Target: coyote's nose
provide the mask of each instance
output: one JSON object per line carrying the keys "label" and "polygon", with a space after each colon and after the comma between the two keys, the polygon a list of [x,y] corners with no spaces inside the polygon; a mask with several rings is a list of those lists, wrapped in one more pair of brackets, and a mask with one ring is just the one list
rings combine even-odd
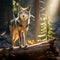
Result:
{"label": "coyote's nose", "polygon": [[24,15],[23,16],[24,18]]}

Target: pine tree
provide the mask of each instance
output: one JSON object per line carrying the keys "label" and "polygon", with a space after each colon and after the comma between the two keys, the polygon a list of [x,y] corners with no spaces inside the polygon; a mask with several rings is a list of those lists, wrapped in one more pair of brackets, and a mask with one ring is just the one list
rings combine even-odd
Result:
{"label": "pine tree", "polygon": [[13,10],[13,18],[17,17],[14,15],[17,15],[18,7],[18,3],[14,0],[12,0],[13,7],[12,12]]}
{"label": "pine tree", "polygon": [[54,35],[52,34],[56,34],[53,32],[54,28],[52,28],[53,21],[50,21],[52,20],[48,17],[47,13],[45,13],[43,19],[42,17],[41,28],[41,33],[42,34],[38,35],[38,41],[41,40],[42,41],[46,41],[55,37],[52,36]]}

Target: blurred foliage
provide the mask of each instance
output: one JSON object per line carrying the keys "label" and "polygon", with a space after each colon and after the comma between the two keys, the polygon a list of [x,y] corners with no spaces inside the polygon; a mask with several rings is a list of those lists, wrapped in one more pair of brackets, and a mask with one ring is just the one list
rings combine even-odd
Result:
{"label": "blurred foliage", "polygon": [[42,41],[46,41],[55,37],[52,36],[55,34],[53,30],[55,29],[53,28],[52,27],[53,21],[51,21],[51,20],[48,16],[46,12],[45,14],[42,21],[43,21],[41,24],[41,34],[37,36],[38,38],[38,42],[39,40]]}
{"label": "blurred foliage", "polygon": [[35,41],[33,40],[28,40],[28,44],[33,45],[31,44],[35,44]]}
{"label": "blurred foliage", "polygon": [[18,6],[18,3],[17,2],[13,0],[13,9],[12,10],[14,13],[17,12],[18,7],[17,9]]}
{"label": "blurred foliage", "polygon": [[23,1],[25,0],[12,0],[13,6],[12,12],[13,10],[13,12],[17,12],[18,8],[18,5]]}

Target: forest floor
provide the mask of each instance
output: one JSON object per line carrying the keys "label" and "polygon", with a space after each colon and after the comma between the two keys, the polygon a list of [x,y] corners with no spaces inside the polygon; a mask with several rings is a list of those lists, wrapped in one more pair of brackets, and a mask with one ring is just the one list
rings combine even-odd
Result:
{"label": "forest floor", "polygon": [[0,49],[0,59],[3,60],[60,60],[60,51],[57,47],[57,51],[55,46],[54,48],[52,44],[52,48],[50,42],[44,42],[46,43],[42,43],[31,45],[30,46],[26,48],[21,48],[17,47],[13,48],[15,49],[9,48]]}
{"label": "forest floor", "polygon": [[[29,47],[23,48],[15,47],[14,49],[10,47],[11,48],[8,48],[4,47],[0,48],[0,60],[60,60],[60,44],[59,43],[60,41],[56,42],[57,43],[53,42],[57,39],[53,40],[51,40],[44,42],[31,45],[27,46]],[[0,42],[4,43],[2,42],[6,43],[4,42],[5,40],[4,41],[5,38],[2,39],[4,40]],[[0,37],[0,41],[2,38],[3,37]],[[7,42],[8,41],[6,41],[6,42]],[[3,44],[1,44],[1,45],[2,45]]]}

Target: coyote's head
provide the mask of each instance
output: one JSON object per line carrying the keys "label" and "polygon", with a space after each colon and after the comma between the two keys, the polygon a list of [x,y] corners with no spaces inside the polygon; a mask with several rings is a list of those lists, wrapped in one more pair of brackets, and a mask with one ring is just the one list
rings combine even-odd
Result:
{"label": "coyote's head", "polygon": [[20,20],[24,21],[28,19],[30,19],[30,10],[31,10],[30,6],[29,6],[25,8],[20,7],[22,6],[18,6],[18,16],[20,19]]}

